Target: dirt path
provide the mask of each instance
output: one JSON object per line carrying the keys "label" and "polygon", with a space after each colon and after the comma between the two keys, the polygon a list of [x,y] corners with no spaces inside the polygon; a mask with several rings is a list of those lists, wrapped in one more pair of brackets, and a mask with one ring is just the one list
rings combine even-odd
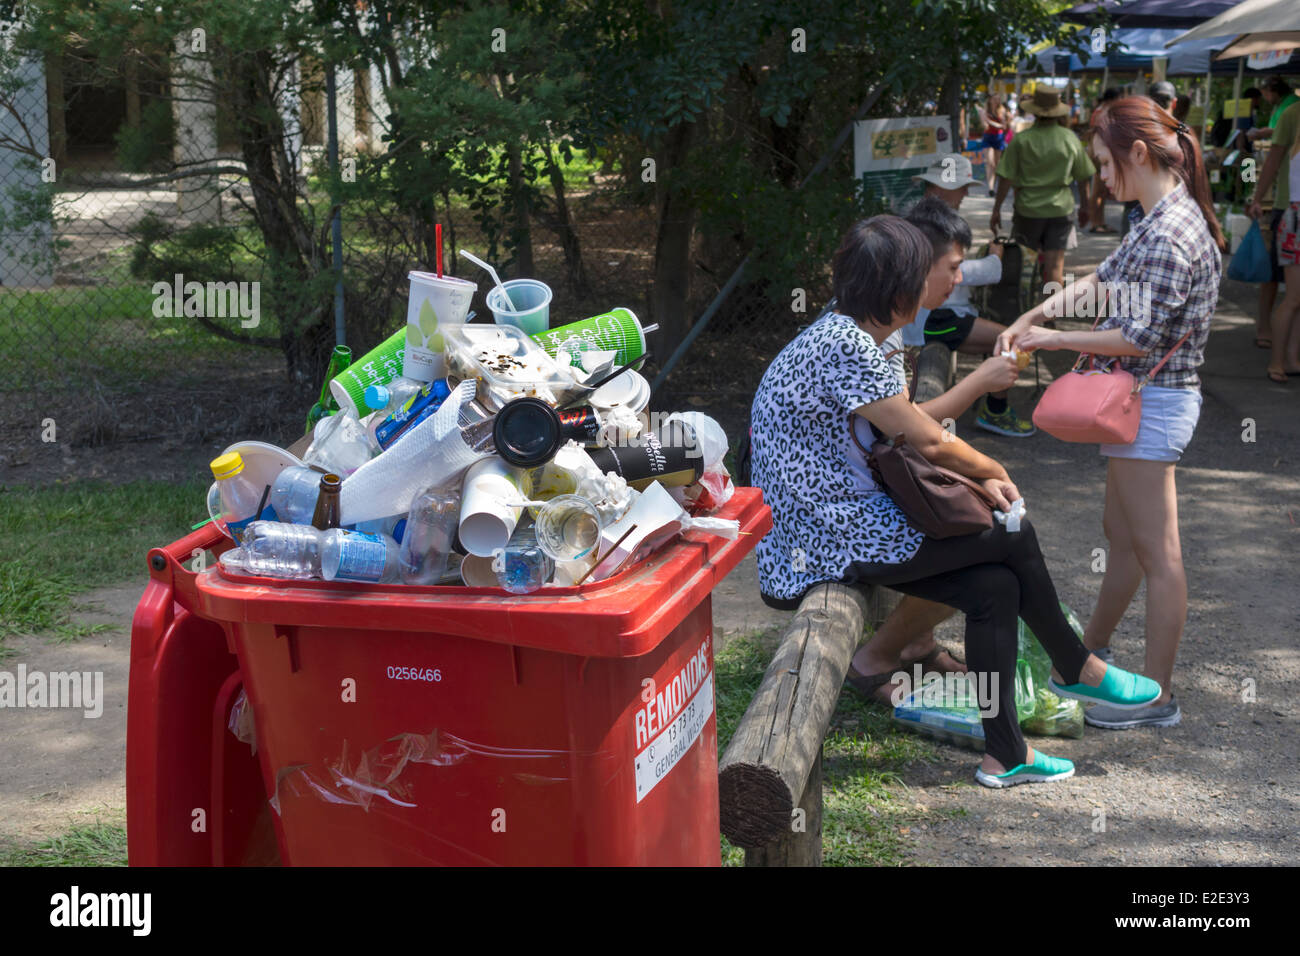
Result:
{"label": "dirt path", "polygon": [[72,643],[59,644],[42,637],[10,638],[6,643],[15,653],[0,662],[0,670],[15,674],[21,663],[28,674],[77,671],[102,674],[102,713],[96,717],[86,716],[85,709],[4,709],[0,714],[0,842],[35,842],[57,834],[72,825],[100,821],[122,823],[125,818],[125,753],[130,621],[143,589],[142,582],[94,590],[76,598],[76,605],[87,607],[72,614],[75,623],[112,625],[113,629]]}

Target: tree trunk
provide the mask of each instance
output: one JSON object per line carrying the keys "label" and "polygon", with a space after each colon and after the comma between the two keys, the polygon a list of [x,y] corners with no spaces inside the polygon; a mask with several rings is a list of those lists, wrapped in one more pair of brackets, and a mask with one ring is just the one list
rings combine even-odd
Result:
{"label": "tree trunk", "polygon": [[517,142],[508,145],[510,209],[513,226],[512,232],[515,243],[515,264],[512,270],[517,276],[524,277],[533,276],[535,273],[528,199],[523,181],[521,149]]}
{"label": "tree trunk", "polygon": [[656,160],[657,218],[653,288],[651,295],[651,316],[660,326],[660,347],[656,350],[662,359],[667,357],[682,340],[690,326],[687,310],[690,272],[690,253],[695,211],[694,198],[674,183],[676,169],[685,161],[695,129],[694,123],[681,123],[671,129],[664,141],[662,153]]}
{"label": "tree trunk", "polygon": [[555,213],[551,215],[539,211],[539,216],[543,218],[559,238],[565,259],[567,281],[571,291],[580,298],[586,296],[590,289],[581,253],[580,242],[572,221],[567,203],[563,172],[554,153],[553,144],[547,143],[544,148],[547,169],[555,199]]}
{"label": "tree trunk", "polygon": [[66,165],[67,157],[66,105],[64,84],[63,59],[61,54],[52,53],[45,56],[47,101],[48,105],[50,156],[54,159],[57,174],[61,176]]}

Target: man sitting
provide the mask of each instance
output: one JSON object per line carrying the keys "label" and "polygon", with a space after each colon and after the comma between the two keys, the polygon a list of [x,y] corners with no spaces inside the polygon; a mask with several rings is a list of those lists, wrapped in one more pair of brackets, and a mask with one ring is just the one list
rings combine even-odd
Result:
{"label": "man sitting", "polygon": [[[970,288],[995,284],[1001,280],[1003,246],[994,242],[987,257],[962,261],[960,282],[940,307],[932,311],[922,308],[912,326],[903,329],[903,342],[914,347],[937,341],[966,354],[989,355],[1005,326],[979,316],[970,299]],[[942,201],[954,212],[951,218],[961,223],[963,253],[971,241],[970,229],[956,213],[971,184],[976,182],[969,159],[951,155],[937,162],[914,180],[925,183],[925,197]],[[1031,422],[1020,418],[1008,404],[1008,391],[1004,389],[981,396],[976,409],[975,425],[985,430],[1010,437],[1028,437],[1037,431]],[[924,230],[926,224],[913,221]]]}

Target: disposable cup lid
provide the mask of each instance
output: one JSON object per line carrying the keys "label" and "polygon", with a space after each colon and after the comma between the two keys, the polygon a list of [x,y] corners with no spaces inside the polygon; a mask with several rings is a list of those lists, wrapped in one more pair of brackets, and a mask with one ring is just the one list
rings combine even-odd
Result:
{"label": "disposable cup lid", "polygon": [[553,408],[541,399],[521,398],[506,403],[497,415],[492,432],[497,452],[508,464],[518,467],[533,467],[544,463],[554,457],[562,442],[559,417]]}

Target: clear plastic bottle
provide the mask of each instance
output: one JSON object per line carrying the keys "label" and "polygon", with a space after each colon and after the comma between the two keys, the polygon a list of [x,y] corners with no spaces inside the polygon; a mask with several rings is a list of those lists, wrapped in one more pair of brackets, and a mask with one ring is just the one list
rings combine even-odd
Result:
{"label": "clear plastic bottle", "polygon": [[328,581],[335,580],[362,581],[372,583],[386,583],[398,580],[398,544],[392,537],[336,528],[322,533],[320,551],[322,577]]}
{"label": "clear plastic bottle", "polygon": [[346,478],[371,459],[378,451],[363,424],[348,411],[342,411],[319,422],[313,433],[313,439],[303,457],[304,463],[322,468],[341,477]]}
{"label": "clear plastic bottle", "polygon": [[267,521],[253,521],[245,527],[242,537],[244,557],[249,567],[259,569],[249,572],[289,578],[321,577],[321,556],[320,551],[322,532],[309,525]]}
{"label": "clear plastic bottle", "polygon": [[555,572],[555,561],[543,551],[538,543],[535,525],[522,522],[515,530],[505,548],[498,551],[493,558],[492,568],[496,573],[499,586],[512,593],[525,594],[538,590],[552,578]]}
{"label": "clear plastic bottle", "polygon": [[269,501],[278,519],[282,522],[297,524],[311,524],[320,488],[321,472],[305,466],[290,466],[281,470],[272,487]]}
{"label": "clear plastic bottle", "polygon": [[210,463],[218,491],[221,517],[225,524],[227,534],[238,543],[240,539],[240,531],[251,521],[258,517],[256,512],[264,489],[255,486],[244,473],[244,463],[238,451],[219,456]]}
{"label": "clear plastic bottle", "polygon": [[428,488],[414,499],[408,514],[399,552],[399,572],[403,583],[414,585],[436,585],[445,574],[459,520],[460,504],[459,488],[455,483],[444,486]]}

